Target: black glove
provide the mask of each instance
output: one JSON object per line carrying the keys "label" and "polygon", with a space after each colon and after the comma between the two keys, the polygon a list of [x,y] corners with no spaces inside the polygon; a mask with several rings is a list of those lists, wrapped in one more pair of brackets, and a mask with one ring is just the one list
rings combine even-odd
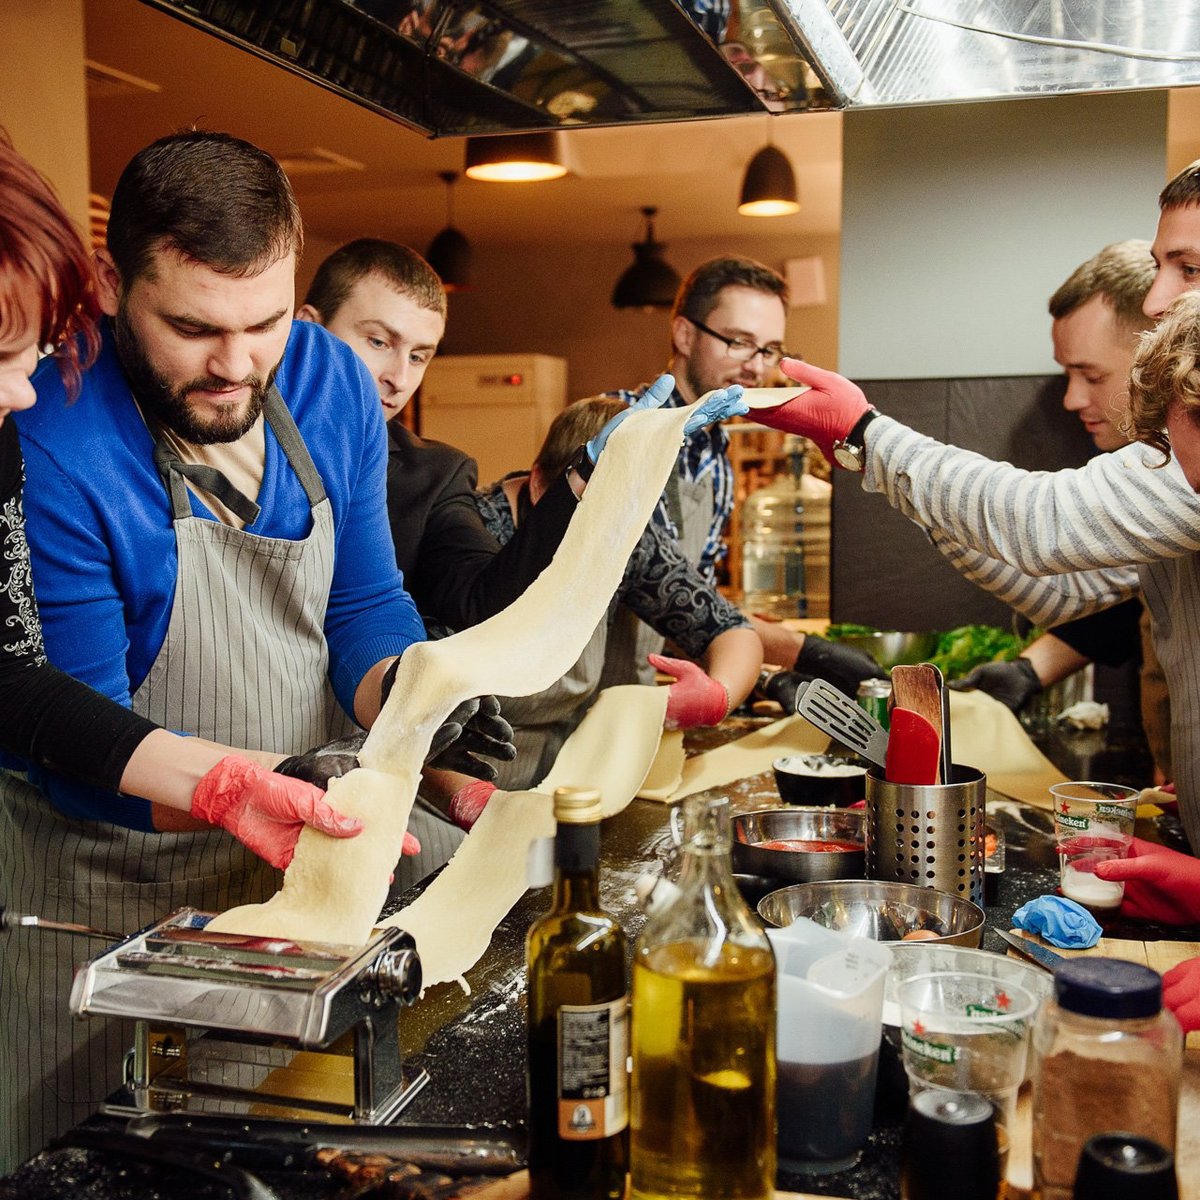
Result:
{"label": "black glove", "polygon": [[863,650],[825,639],[808,633],[794,664],[795,672],[811,677],[824,679],[852,698],[856,698],[858,685],[866,678],[887,678],[886,674],[875,660]]}
{"label": "black glove", "polygon": [[788,670],[782,670],[763,675],[755,686],[753,693],[757,698],[776,701],[788,715],[795,713],[798,696],[803,689],[815,677],[805,673]]}
{"label": "black glove", "polygon": [[1017,712],[1033,697],[1043,690],[1043,686],[1029,658],[1019,657],[1011,661],[986,663],[977,667],[962,679],[952,681],[948,686],[955,690],[981,690],[1003,703],[1012,711]]}
{"label": "black glove", "polygon": [[500,703],[493,695],[465,701],[456,708],[435,732],[425,762],[428,766],[469,775],[492,782],[498,776],[495,767],[478,757],[482,756],[500,761],[512,761],[516,756],[512,727],[500,714]]}
{"label": "black glove", "polygon": [[348,773],[359,766],[358,755],[367,736],[365,732],[358,732],[309,750],[303,754],[286,758],[273,769],[276,773],[306,781],[323,789],[327,789],[330,780]]}

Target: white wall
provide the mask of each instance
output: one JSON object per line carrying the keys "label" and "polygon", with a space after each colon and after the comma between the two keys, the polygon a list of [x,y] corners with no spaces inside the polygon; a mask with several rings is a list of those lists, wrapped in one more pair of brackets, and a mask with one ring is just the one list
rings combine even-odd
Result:
{"label": "white wall", "polygon": [[839,370],[859,378],[921,378],[1037,374],[1055,371],[1049,340],[1048,296],[1076,266],[1107,243],[1131,237],[1153,237],[1166,159],[1167,99],[1163,91],[846,113],[843,128],[844,165]]}

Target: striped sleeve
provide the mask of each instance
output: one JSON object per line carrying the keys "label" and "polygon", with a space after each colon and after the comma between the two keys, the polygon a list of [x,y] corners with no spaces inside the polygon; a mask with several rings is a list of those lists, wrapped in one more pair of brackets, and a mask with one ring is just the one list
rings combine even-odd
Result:
{"label": "striped sleeve", "polygon": [[1156,452],[1139,443],[1094,458],[1082,468],[1033,473],[934,441],[883,416],[868,427],[864,490],[885,494],[890,503],[926,529],[940,532],[958,545],[1014,567],[1029,576],[1053,576],[1180,557],[1200,550],[1200,498],[1193,492],[1175,461],[1158,468]]}
{"label": "striped sleeve", "polygon": [[1050,628],[1112,606],[1139,593],[1138,573],[1136,567],[1110,568],[1043,576],[1030,576],[1016,568],[956,542],[940,531],[930,531],[930,540],[960,574],[1027,617],[1038,627]]}

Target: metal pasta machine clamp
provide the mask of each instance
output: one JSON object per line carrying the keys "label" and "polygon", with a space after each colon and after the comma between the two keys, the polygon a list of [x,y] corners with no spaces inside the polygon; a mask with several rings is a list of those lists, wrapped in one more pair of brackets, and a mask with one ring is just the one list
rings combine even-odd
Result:
{"label": "metal pasta machine clamp", "polygon": [[127,1116],[155,1112],[203,1113],[387,1125],[428,1081],[428,1073],[403,1068],[398,1031],[399,1009],[414,1002],[421,989],[421,967],[411,934],[387,927],[361,947],[206,932],[212,914],[184,908],[95,957],[76,974],[69,1001],[73,1014],[131,1018],[136,1022],[134,1049],[126,1067],[126,1086],[104,1106],[106,1112]]}

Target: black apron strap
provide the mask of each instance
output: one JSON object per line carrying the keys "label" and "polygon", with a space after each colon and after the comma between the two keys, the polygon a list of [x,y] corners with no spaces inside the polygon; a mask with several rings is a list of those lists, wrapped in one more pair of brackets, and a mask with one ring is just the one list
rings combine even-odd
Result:
{"label": "black apron strap", "polygon": [[155,449],[155,462],[167,483],[172,502],[173,516],[177,520],[190,515],[191,509],[182,479],[188,480],[216,499],[248,526],[258,519],[260,506],[246,496],[218,469],[203,464],[183,463],[164,442],[159,442]]}

